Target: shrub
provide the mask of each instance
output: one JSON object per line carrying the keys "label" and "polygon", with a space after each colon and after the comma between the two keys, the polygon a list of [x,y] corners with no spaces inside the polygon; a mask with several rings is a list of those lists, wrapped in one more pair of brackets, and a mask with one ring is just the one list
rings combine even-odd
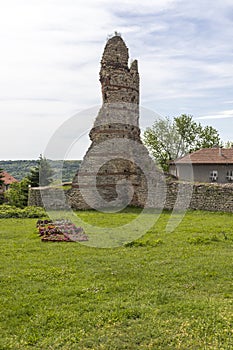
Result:
{"label": "shrub", "polygon": [[5,196],[10,205],[21,208],[25,208],[23,207],[27,206],[28,198],[28,188],[29,182],[28,178],[25,178],[19,182],[14,182],[16,183],[11,184],[10,188],[5,194]]}
{"label": "shrub", "polygon": [[4,203],[4,198],[5,200],[3,193],[0,193],[0,205]]}
{"label": "shrub", "polygon": [[0,205],[0,218],[41,218],[46,216],[46,213],[44,209],[39,207],[27,207],[23,209],[22,208],[18,208],[15,206],[6,205],[4,204],[5,205]]}

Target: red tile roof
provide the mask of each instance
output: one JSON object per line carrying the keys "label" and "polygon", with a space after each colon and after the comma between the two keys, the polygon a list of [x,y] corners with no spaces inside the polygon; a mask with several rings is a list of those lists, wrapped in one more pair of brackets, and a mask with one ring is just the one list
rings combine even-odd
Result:
{"label": "red tile roof", "polygon": [[190,163],[195,164],[233,164],[233,148],[226,149],[220,148],[205,148],[192,153],[185,156],[177,159],[170,163],[181,164],[186,164]]}
{"label": "red tile roof", "polygon": [[16,179],[11,175],[5,171],[2,171],[2,176],[3,174],[2,180],[3,180],[5,185],[9,185],[15,182],[18,182],[18,180]]}

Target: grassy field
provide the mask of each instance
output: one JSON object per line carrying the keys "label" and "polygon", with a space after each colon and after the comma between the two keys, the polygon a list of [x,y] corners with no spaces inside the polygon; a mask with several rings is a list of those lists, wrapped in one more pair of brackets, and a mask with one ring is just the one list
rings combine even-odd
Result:
{"label": "grassy field", "polygon": [[[0,349],[82,349],[105,350],[170,349],[233,349],[233,215],[228,214],[201,212],[187,212],[183,221],[173,233],[165,233],[165,226],[170,214],[164,212],[155,226],[137,242],[113,249],[101,249],[86,247],[78,243],[43,243],[37,235],[35,227],[37,219],[0,219],[0,260],[1,282],[0,294],[1,312],[1,328]],[[122,214],[101,214],[93,212],[84,212],[80,214],[84,220],[101,224],[121,223],[133,219],[137,213],[133,210]]]}

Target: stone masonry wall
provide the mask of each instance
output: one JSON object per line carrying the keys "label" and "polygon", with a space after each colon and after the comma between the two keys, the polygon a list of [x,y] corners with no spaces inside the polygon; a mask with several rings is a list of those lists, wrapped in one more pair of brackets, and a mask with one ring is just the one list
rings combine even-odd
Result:
{"label": "stone masonry wall", "polygon": [[29,191],[28,204],[29,206],[33,206],[44,207],[44,203],[46,204],[46,208],[53,210],[59,210],[68,208],[68,204],[69,196],[70,189],[66,190],[61,189],[63,188],[47,187],[38,187],[34,188],[30,188]]}
{"label": "stone masonry wall", "polygon": [[180,192],[180,198],[181,196],[180,207],[178,202],[177,208],[182,208],[183,204],[187,199],[187,193],[192,193],[191,200],[188,206],[189,209],[196,210],[200,210],[224,212],[233,212],[233,185],[227,184],[210,184],[198,183],[192,184],[185,182],[181,183],[177,182],[169,182],[168,186],[165,209],[172,210],[174,206],[177,199],[178,189]]}
{"label": "stone masonry wall", "polygon": [[[172,210],[176,202],[177,204],[177,209],[183,209],[185,202],[187,199],[187,193],[192,192],[192,198],[187,208],[194,210],[202,210],[224,212],[229,212],[233,213],[233,184],[202,184],[196,183],[196,184],[173,182],[168,182],[167,186],[166,203],[163,209]],[[62,204],[60,200],[56,200],[56,195],[60,196],[60,190],[52,188],[30,188],[29,205],[43,206],[41,198],[40,191],[44,191],[50,200],[51,205],[51,209],[57,209],[64,208],[64,203]],[[84,201],[80,198],[81,194],[77,187],[76,192],[72,192],[69,190],[64,191],[68,203],[73,202],[70,196],[78,196],[77,201],[84,204]],[[180,203],[177,202],[177,196],[179,190]],[[79,208],[82,209],[88,209],[87,205]]]}

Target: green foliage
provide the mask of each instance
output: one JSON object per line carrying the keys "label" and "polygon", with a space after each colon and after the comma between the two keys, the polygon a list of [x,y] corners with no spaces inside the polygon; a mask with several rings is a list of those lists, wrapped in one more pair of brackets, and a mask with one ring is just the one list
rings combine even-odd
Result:
{"label": "green foliage", "polygon": [[222,146],[225,148],[232,148],[233,146],[233,142],[232,141],[228,141]]}
{"label": "green foliage", "polygon": [[5,200],[4,193],[0,193],[0,205],[4,203]]}
{"label": "green foliage", "polygon": [[31,187],[39,187],[39,174],[40,174],[39,170],[39,166],[35,166],[37,167],[31,168],[30,173],[28,176],[29,183]]}
{"label": "green foliage", "polygon": [[[17,349],[112,350],[131,350],[204,349],[208,350],[221,349],[232,349],[233,296],[232,285],[232,214],[213,213],[196,211],[187,213],[182,223],[171,235],[164,230],[171,213],[163,213],[157,223],[140,241],[143,242],[161,239],[164,243],[155,246],[123,247],[108,249],[97,249],[84,246],[78,243],[63,244],[59,243],[46,244],[40,241],[35,227],[37,219],[0,219],[0,259],[1,273],[0,288],[1,312],[1,328],[0,349],[13,350]],[[94,212],[77,212],[84,221],[102,223],[104,216],[106,225],[121,225],[135,218],[136,210],[128,212],[106,214]],[[186,239],[199,235],[205,237],[217,236],[220,240],[209,244],[189,244]],[[228,235],[227,241],[223,236],[223,231]]]}
{"label": "green foliage", "polygon": [[0,187],[4,184],[3,177],[3,172],[2,174],[3,170],[3,169],[0,168]]}
{"label": "green foliage", "polygon": [[[17,160],[13,161],[9,160],[7,161],[0,161],[0,168],[4,169],[17,179],[19,181],[28,176],[30,173],[31,168],[35,168],[38,164],[38,160]],[[81,161],[79,160],[65,160],[64,162],[60,160],[48,160],[49,163],[54,172],[53,178],[56,180],[60,175],[60,171],[62,168],[62,182],[70,182],[73,178],[77,171],[80,165]]]}
{"label": "green foliage", "polygon": [[15,161],[9,160],[5,160],[7,161],[0,161],[0,167],[1,167],[18,180],[20,181],[29,174],[31,168],[36,166],[37,165],[37,161],[35,160],[13,160]]}
{"label": "green foliage", "polygon": [[25,178],[19,182],[12,183],[8,191],[6,191],[5,196],[7,200],[10,205],[15,206],[21,208],[25,208],[23,207],[27,206],[28,198],[28,192],[29,188],[28,187],[30,183],[28,178]]}
{"label": "green foliage", "polygon": [[159,164],[163,169],[168,170],[167,165],[167,161],[173,158],[177,151],[176,148],[179,142],[179,136],[175,127],[175,126],[168,117],[164,119],[159,119],[153,124],[151,128],[147,128],[143,135],[143,139],[145,144],[150,150],[153,157],[157,160]]}
{"label": "green foliage", "polygon": [[5,205],[0,205],[0,218],[41,218],[46,216],[45,210],[43,208],[37,207],[29,206],[23,209],[18,207],[4,204]]}
{"label": "green foliage", "polygon": [[[189,237],[187,241],[188,242],[191,244],[196,244],[194,245],[203,244],[209,244],[215,242],[220,242],[222,240],[222,236],[221,238],[216,234],[214,234],[210,236],[211,237],[201,235],[193,236],[194,237]],[[226,236],[223,235],[224,239],[227,239]]]}
{"label": "green foliage", "polygon": [[146,247],[144,246],[153,247],[157,246],[164,243],[163,242],[161,239],[154,240],[150,239],[149,239],[145,240],[136,240],[125,244],[125,247]]}
{"label": "green foliage", "polygon": [[[71,161],[73,160],[67,160],[63,162],[62,167],[62,181],[65,182],[71,182],[73,179],[81,163],[81,160]],[[56,165],[57,163],[62,161],[51,161],[52,163],[53,170],[56,171]]]}
{"label": "green foliage", "polygon": [[[3,175],[2,171],[4,170],[0,169],[0,191],[2,187],[2,186],[4,183],[3,179]],[[4,194],[0,192],[0,203],[1,205],[4,201]]]}
{"label": "green foliage", "polygon": [[31,187],[47,186],[53,181],[53,177],[52,179],[54,173],[47,159],[41,155],[40,156],[38,160],[38,165],[34,168],[32,168],[30,173],[28,177]]}
{"label": "green foliage", "polygon": [[152,127],[146,129],[144,133],[143,141],[148,148],[152,155],[164,171],[168,171],[169,165],[169,161],[185,155],[185,154],[204,148],[209,148],[220,145],[220,139],[217,130],[210,126],[202,127],[200,123],[194,122],[192,116],[184,114],[173,119],[173,122],[170,118],[160,119],[156,120],[152,126]]}

